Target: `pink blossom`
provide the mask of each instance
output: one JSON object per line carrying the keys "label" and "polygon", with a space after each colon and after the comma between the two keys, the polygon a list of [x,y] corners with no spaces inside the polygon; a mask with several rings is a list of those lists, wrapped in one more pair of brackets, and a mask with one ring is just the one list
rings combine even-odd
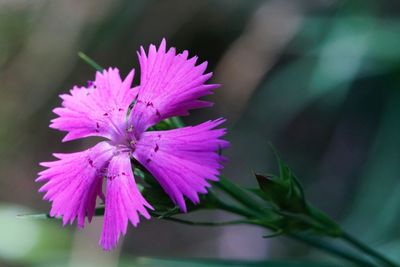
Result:
{"label": "pink blossom", "polygon": [[[126,233],[129,220],[135,227],[139,221],[139,215],[150,218],[148,209],[154,209],[142,196],[136,185],[132,169],[131,158],[135,159],[152,174],[172,200],[182,211],[186,211],[185,197],[195,204],[199,202],[199,194],[205,194],[210,185],[208,181],[217,181],[223,158],[217,151],[228,146],[228,142],[220,139],[225,133],[225,129],[214,129],[225,121],[219,119],[192,126],[163,131],[145,131],[150,127],[169,117],[187,115],[190,109],[207,107],[212,104],[198,99],[211,93],[218,85],[204,83],[212,77],[211,73],[205,73],[207,62],[196,66],[196,57],[188,58],[188,51],[176,55],[174,47],[166,51],[166,44],[164,39],[158,50],[151,44],[148,54],[141,48],[139,55],[141,74],[139,86],[132,88],[134,73],[133,69],[123,81],[117,68],[112,68],[96,73],[95,80],[86,87],[75,87],[67,94],[61,95],[62,106],[53,110],[59,116],[52,120],[50,127],[68,132],[62,141],[67,141],[92,136],[98,136],[107,139],[82,152],[66,154],[54,154],[57,160],[40,164],[47,168],[40,172],[37,181],[46,183],[38,191],[45,192],[44,199],[52,202],[51,216],[62,217],[64,225],[73,223],[77,219],[78,228],[84,227],[86,216],[90,222],[93,217],[97,198],[104,199],[105,205],[104,224],[100,244],[106,251],[115,247],[121,235]],[[104,180],[106,185],[104,194],[102,188]]]}

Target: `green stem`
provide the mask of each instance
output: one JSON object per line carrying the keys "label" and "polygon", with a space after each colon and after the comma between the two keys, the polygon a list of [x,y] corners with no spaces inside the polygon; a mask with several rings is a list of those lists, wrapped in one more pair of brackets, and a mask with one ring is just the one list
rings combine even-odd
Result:
{"label": "green stem", "polygon": [[[314,247],[318,248],[318,249],[340,257],[352,262],[359,266],[368,267],[377,267],[369,261],[365,259],[361,258],[338,247],[332,246],[331,244],[300,235],[293,234],[288,235],[293,239],[300,241]],[[229,225],[250,224],[254,224],[268,229],[268,228],[255,221],[243,220],[239,220],[220,222],[201,222],[191,221],[173,217],[166,217],[162,219],[184,224],[200,226],[225,226]]]}
{"label": "green stem", "polygon": [[254,218],[256,214],[255,213],[239,207],[231,205],[225,202],[218,198],[215,199],[215,200],[217,208],[228,212],[242,216],[248,218]]}
{"label": "green stem", "polygon": [[223,191],[243,205],[251,210],[258,212],[262,210],[259,203],[254,200],[251,196],[240,187],[234,183],[225,178],[221,176],[220,177],[219,176],[220,180],[215,184],[219,189]]}
{"label": "green stem", "polygon": [[[263,218],[263,212],[258,203],[248,196],[244,190],[235,184],[220,176],[220,182],[216,184],[218,188],[249,209],[240,208],[226,203],[216,197],[217,204],[217,208],[248,218]],[[359,266],[366,266],[371,267],[376,265],[354,254],[352,254],[344,250],[321,241],[319,241],[298,235],[293,234],[288,236],[308,244],[316,248],[324,251],[341,258],[351,261]],[[391,267],[398,267],[383,256],[354,239],[347,235],[339,235],[344,239],[365,253],[387,264]],[[256,224],[270,230],[276,230],[268,224],[255,223]]]}
{"label": "green stem", "polygon": [[[326,252],[335,256],[345,259],[354,263],[359,266],[372,267],[377,267],[374,265],[369,261],[360,257],[359,256],[348,252],[338,247],[333,246],[325,242],[320,241],[299,235],[295,234],[289,234],[290,237],[297,240],[307,244],[318,249]],[[237,215],[244,216],[251,219],[254,215],[254,213],[245,210],[231,205],[221,201],[217,198],[218,206],[221,209]],[[269,230],[276,230],[269,225],[257,222],[251,221],[244,221],[248,224],[252,224],[260,226]]]}
{"label": "green stem", "polygon": [[400,265],[387,258],[386,256],[375,250],[370,247],[354,237],[350,234],[345,232],[344,231],[341,237],[341,238],[346,241],[354,247],[365,253],[373,258],[377,259],[378,260],[386,266],[393,267],[399,267]]}
{"label": "green stem", "polygon": [[201,222],[191,221],[173,217],[165,217],[163,219],[179,223],[183,224],[201,226],[221,226],[232,225],[245,224],[249,224],[249,221],[245,220],[223,221],[225,222]]}
{"label": "green stem", "polygon": [[359,256],[325,242],[311,238],[302,235],[294,234],[287,235],[293,239],[300,241],[320,250],[347,260],[352,262],[359,266],[366,267],[376,267],[378,266],[365,259],[360,257]]}
{"label": "green stem", "polygon": [[[309,238],[294,234],[288,235],[292,238],[307,244],[318,249],[326,252],[336,256],[350,261],[358,265],[358,266],[375,267],[372,263],[364,259],[359,257],[339,248],[326,243]],[[254,213],[244,209],[228,204],[217,198],[216,200],[218,208],[225,211],[241,216],[248,218],[254,218]],[[249,221],[246,222],[249,224],[254,224],[260,226],[269,230],[275,230],[270,225]]]}

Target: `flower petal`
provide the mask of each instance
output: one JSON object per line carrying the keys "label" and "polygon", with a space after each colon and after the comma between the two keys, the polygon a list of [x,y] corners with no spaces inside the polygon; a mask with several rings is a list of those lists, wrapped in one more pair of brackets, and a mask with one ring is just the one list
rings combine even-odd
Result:
{"label": "flower petal", "polygon": [[207,66],[206,61],[196,67],[197,56],[189,59],[187,50],[177,56],[174,47],[166,51],[166,42],[164,38],[157,52],[155,45],[150,45],[149,51],[147,56],[142,46],[140,53],[138,53],[141,71],[141,76],[137,100],[130,115],[129,122],[135,130],[135,133],[137,137],[149,127],[168,117],[188,115],[190,109],[212,106],[212,103],[204,101],[198,100],[201,97],[212,93],[212,90],[219,86],[215,84],[203,84],[212,77],[212,73],[203,74]]}
{"label": "flower petal", "polygon": [[111,159],[107,173],[107,184],[105,206],[104,223],[101,238],[99,244],[106,250],[110,250],[115,247],[121,234],[126,235],[128,220],[135,226],[139,223],[139,213],[149,220],[150,216],[145,207],[152,209],[152,207],[143,197],[136,186],[132,171],[129,155],[126,153],[121,153]]}
{"label": "flower petal", "polygon": [[206,179],[214,181],[218,180],[217,175],[222,167],[221,162],[225,159],[218,153],[219,150],[227,147],[229,143],[219,138],[225,134],[225,129],[213,129],[225,121],[222,119],[212,121],[208,121],[197,126],[180,128],[167,131],[152,131],[143,133],[137,144],[133,155],[157,180],[174,202],[179,205],[182,211],[186,211],[184,196],[188,197],[195,204],[199,202],[198,193],[207,193],[206,188],[210,186]]}
{"label": "flower petal", "polygon": [[49,215],[56,217],[62,216],[64,226],[68,223],[72,224],[77,217],[78,221],[78,227],[83,228],[86,215],[90,221],[94,213],[96,198],[102,194],[102,181],[105,169],[114,152],[115,148],[106,142],[102,142],[87,150],[81,152],[66,154],[53,154],[58,160],[51,162],[43,162],[41,165],[49,168],[39,173],[39,177],[35,180],[38,182],[47,182],[38,190],[41,192],[46,192],[44,199],[52,202],[52,207]]}
{"label": "flower petal", "polygon": [[66,141],[89,136],[101,136],[110,139],[117,139],[125,136],[126,124],[126,117],[129,106],[136,96],[137,90],[132,90],[131,85],[134,74],[133,69],[123,82],[121,79],[117,68],[110,68],[101,72],[97,72],[95,81],[88,88],[75,86],[70,92],[70,94],[64,94],[60,96],[63,99],[62,106],[53,110],[59,116],[51,121],[50,127],[56,129],[69,132],[62,141]]}

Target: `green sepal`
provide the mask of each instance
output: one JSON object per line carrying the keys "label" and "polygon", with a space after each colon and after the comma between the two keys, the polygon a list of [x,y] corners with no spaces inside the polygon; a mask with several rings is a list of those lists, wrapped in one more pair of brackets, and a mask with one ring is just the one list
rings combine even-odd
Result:
{"label": "green sepal", "polygon": [[292,181],[293,178],[288,178],[282,179],[281,177],[272,175],[265,176],[260,174],[255,174],[258,184],[262,192],[259,193],[263,199],[267,201],[272,205],[280,209],[295,212],[304,212],[307,210],[304,195],[301,193],[303,189],[297,188],[302,186],[297,183]]}

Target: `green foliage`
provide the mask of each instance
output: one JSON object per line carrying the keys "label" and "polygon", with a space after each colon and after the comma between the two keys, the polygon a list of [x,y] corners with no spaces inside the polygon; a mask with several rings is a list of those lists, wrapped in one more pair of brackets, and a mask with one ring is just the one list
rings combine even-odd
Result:
{"label": "green foliage", "polygon": [[279,175],[267,175],[255,174],[259,187],[260,188],[249,190],[265,201],[264,206],[271,209],[280,219],[276,225],[277,233],[296,233],[305,231],[316,234],[336,237],[341,235],[342,232],[338,225],[321,211],[308,204],[305,198],[304,191],[300,182],[294,173],[281,159],[275,151],[279,169]]}

